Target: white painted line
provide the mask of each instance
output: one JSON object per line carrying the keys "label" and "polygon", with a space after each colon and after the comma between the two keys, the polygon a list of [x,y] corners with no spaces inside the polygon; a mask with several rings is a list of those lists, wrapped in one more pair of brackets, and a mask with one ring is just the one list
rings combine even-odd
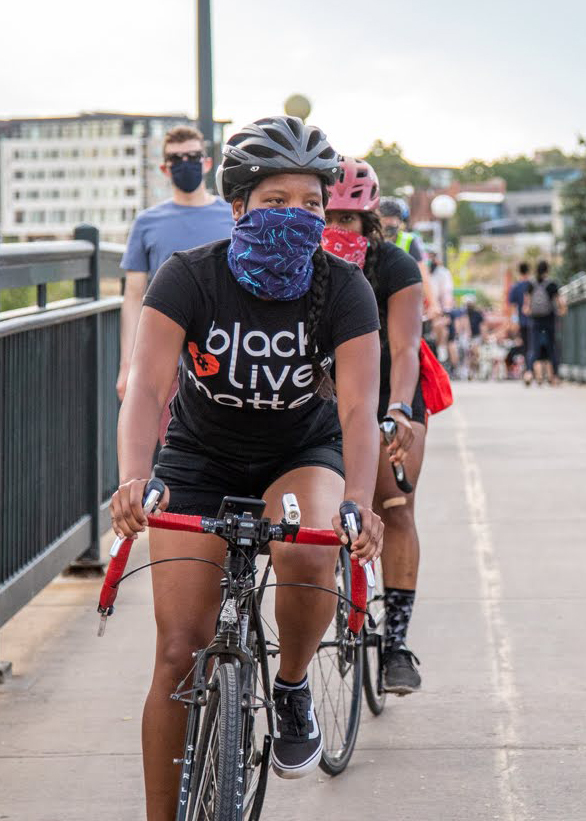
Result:
{"label": "white painted line", "polygon": [[485,494],[480,470],[467,439],[467,424],[464,416],[459,408],[454,407],[457,446],[463,473],[467,506],[470,519],[470,528],[474,537],[473,547],[476,560],[481,592],[481,605],[485,626],[489,657],[491,666],[491,682],[493,695],[497,702],[497,731],[501,744],[495,751],[495,766],[503,803],[504,818],[508,821],[531,821],[515,780],[515,763],[510,754],[512,748],[520,748],[518,707],[519,701],[514,675],[512,649],[501,608],[502,598],[502,579],[492,540]]}

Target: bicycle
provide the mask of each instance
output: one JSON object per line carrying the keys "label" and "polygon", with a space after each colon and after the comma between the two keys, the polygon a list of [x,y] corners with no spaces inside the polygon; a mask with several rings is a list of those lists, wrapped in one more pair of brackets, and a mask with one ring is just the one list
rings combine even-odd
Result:
{"label": "bicycle", "polygon": [[[351,758],[356,742],[360,721],[363,689],[368,707],[374,716],[380,715],[385,707],[386,695],[383,689],[383,647],[385,620],[384,586],[380,561],[373,567],[366,566],[367,590],[367,616],[361,633],[350,646],[347,641],[349,621],[351,617],[348,600],[351,583],[351,562],[346,551],[341,549],[336,568],[336,581],[339,597],[334,618],[316,651],[308,672],[317,717],[323,736],[323,749],[320,768],[329,775],[336,776],[345,770]],[[406,476],[402,465],[392,464],[398,487],[406,493],[411,493],[413,489]],[[397,428],[394,419],[382,421],[380,428],[388,445],[396,436]]]}
{"label": "bicycle", "polygon": [[[132,540],[117,539],[111,551],[113,555],[102,590],[98,610],[101,615],[99,635],[103,635],[107,618],[112,614],[119,584],[135,572],[151,565],[171,561],[198,561],[218,567],[222,572],[222,598],[215,637],[209,646],[194,653],[193,666],[170,697],[184,704],[188,710],[184,755],[176,763],[181,766],[176,821],[256,821],[260,817],[266,789],[273,732],[273,718],[268,658],[279,653],[278,645],[266,640],[261,613],[262,599],[267,588],[279,586],[267,582],[271,565],[269,560],[260,582],[256,586],[256,558],[271,540],[310,544],[339,545],[340,541],[334,531],[300,528],[300,512],[294,495],[283,496],[283,519],[276,524],[263,517],[264,500],[225,497],[216,518],[163,513],[148,517],[149,526],[215,534],[227,542],[224,567],[207,559],[179,557],[146,564],[124,575]],[[344,646],[350,658],[359,657],[359,639],[366,611],[366,581],[364,569],[356,562],[351,561],[344,593],[312,584],[290,583],[286,586],[311,587],[336,594],[346,609]],[[341,504],[340,514],[350,540],[341,553],[347,555],[360,530],[359,511],[351,501]],[[145,513],[151,513],[165,488],[159,480],[151,480],[147,485],[143,502]],[[264,713],[267,730],[261,741],[256,732],[260,712]]]}

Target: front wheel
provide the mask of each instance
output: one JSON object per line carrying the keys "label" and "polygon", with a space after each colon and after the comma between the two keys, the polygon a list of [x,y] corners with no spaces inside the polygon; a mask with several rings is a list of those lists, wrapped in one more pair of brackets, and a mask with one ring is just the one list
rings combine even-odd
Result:
{"label": "front wheel", "polygon": [[[323,752],[319,767],[331,776],[341,773],[346,767],[351,757],[355,744],[360,720],[363,673],[363,655],[360,645],[352,647],[348,635],[349,604],[340,597],[337,602],[334,618],[322,640],[311,663],[308,673],[317,718],[323,737]],[[339,593],[347,599],[351,599],[351,573],[350,560],[347,550],[342,548],[336,566],[336,586]]]}
{"label": "front wheel", "polygon": [[219,665],[214,675],[204,712],[194,765],[194,777],[188,800],[187,821],[238,821],[242,818],[243,790],[242,764],[240,753],[241,721],[241,699],[238,671],[233,663],[224,663]]}

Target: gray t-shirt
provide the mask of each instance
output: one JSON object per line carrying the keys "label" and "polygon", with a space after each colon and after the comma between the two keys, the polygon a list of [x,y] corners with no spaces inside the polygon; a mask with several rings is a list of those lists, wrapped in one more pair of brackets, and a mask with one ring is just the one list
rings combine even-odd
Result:
{"label": "gray t-shirt", "polygon": [[150,282],[159,268],[174,252],[186,250],[230,237],[234,222],[232,216],[231,206],[217,197],[214,202],[204,206],[184,206],[168,200],[139,213],[131,229],[127,245],[120,267],[125,270],[148,272]]}

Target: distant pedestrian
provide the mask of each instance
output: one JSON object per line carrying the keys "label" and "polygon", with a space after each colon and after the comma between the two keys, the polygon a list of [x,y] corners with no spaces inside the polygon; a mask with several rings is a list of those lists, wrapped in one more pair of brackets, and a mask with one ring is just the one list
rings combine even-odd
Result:
{"label": "distant pedestrian", "polygon": [[429,266],[431,287],[435,301],[439,307],[440,314],[434,322],[434,328],[438,360],[444,364],[448,361],[448,350],[450,350],[450,364],[453,372],[457,370],[459,363],[457,351],[455,345],[455,318],[452,313],[454,306],[454,289],[452,273],[442,263],[439,254],[433,250],[429,252]]}
{"label": "distant pedestrian", "polygon": [[524,303],[524,313],[532,319],[530,364],[537,383],[542,384],[545,364],[549,384],[558,384],[558,359],[555,332],[556,315],[562,315],[565,311],[565,305],[559,295],[559,287],[553,279],[548,278],[549,264],[543,260],[538,263],[535,281],[530,281]]}
{"label": "distant pedestrian", "polygon": [[[205,155],[204,137],[198,129],[179,125],[167,132],[164,138],[161,171],[172,183],[172,198],[139,213],[132,227],[121,265],[126,272],[126,284],[121,316],[120,365],[116,388],[120,401],[124,398],[132,355],[144,294],[159,268],[174,252],[186,250],[230,237],[233,223],[231,208],[226,202],[206,190],[204,179],[212,167],[212,160]],[[160,438],[162,445],[170,416],[167,407],[161,421]],[[177,388],[176,381],[172,387],[171,399]]]}
{"label": "distant pedestrian", "polygon": [[517,282],[511,287],[508,297],[508,302],[516,308],[517,322],[519,326],[519,331],[522,341],[522,348],[520,351],[524,358],[524,369],[523,378],[526,384],[530,383],[533,376],[529,359],[530,347],[530,341],[531,317],[524,313],[524,309],[525,296],[529,292],[530,282],[530,265],[526,262],[519,263],[519,277]]}

